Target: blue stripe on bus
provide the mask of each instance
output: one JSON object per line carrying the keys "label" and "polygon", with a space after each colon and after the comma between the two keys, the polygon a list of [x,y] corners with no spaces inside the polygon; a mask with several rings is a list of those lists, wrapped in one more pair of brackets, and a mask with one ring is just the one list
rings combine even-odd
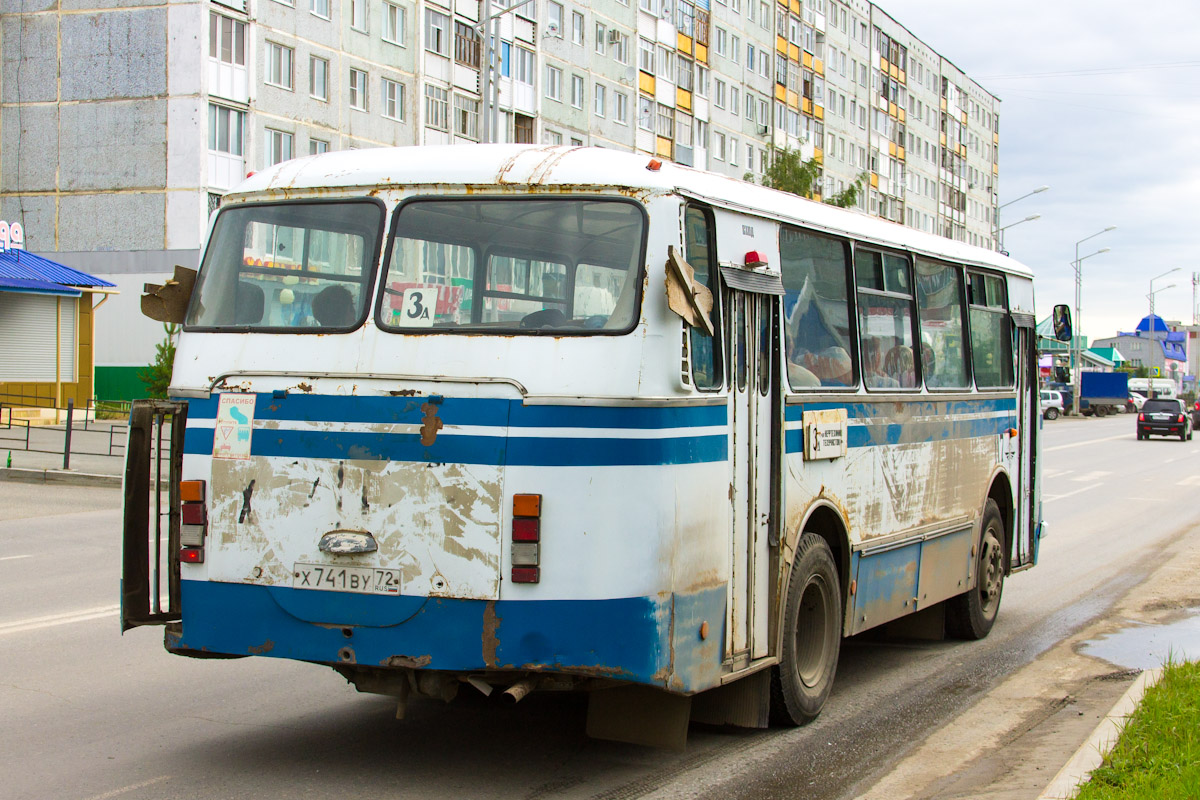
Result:
{"label": "blue stripe on bus", "polygon": [[[431,446],[422,445],[419,434],[256,429],[252,434],[251,451],[252,456],[441,463],[483,464],[501,466],[614,466],[668,465],[718,462],[727,460],[728,436],[723,433],[717,435],[639,439],[603,438],[505,437],[441,434]],[[212,455],[214,429],[189,427],[185,434],[184,453],[194,455]]]}
{"label": "blue stripe on bus", "polygon": [[[847,447],[857,448],[881,445],[909,444],[975,438],[998,435],[1017,424],[1015,416],[983,419],[963,419],[940,421],[882,424],[850,425],[847,429]],[[786,453],[803,452],[803,429],[792,429],[785,432]]]}
{"label": "blue stripe on bus", "polygon": [[[689,427],[724,426],[727,420],[726,404],[699,406],[597,406],[527,405],[517,400],[445,397],[437,406],[438,417],[446,424],[486,426],[663,429]],[[281,398],[269,393],[256,394],[255,417],[260,420],[333,421],[349,423],[420,424],[426,414],[422,407],[429,402],[429,397],[392,397],[289,394]],[[206,399],[189,401],[189,419],[216,419],[219,394]]]}
{"label": "blue stripe on bus", "polygon": [[[723,637],[718,629],[704,641],[695,634],[701,620],[724,620],[727,587],[723,584],[698,592],[596,600],[466,600],[446,598],[392,597],[203,581],[181,581],[182,634],[171,646],[214,654],[257,655],[333,664],[347,662],[346,653],[358,665],[389,666],[419,664],[432,670],[530,670],[610,677],[691,692],[711,687],[720,681]],[[285,606],[301,612],[299,616],[284,610]]]}
{"label": "blue stripe on bus", "polygon": [[[957,415],[987,413],[1003,411],[1016,413],[1016,398],[956,400],[943,401],[927,397],[915,396],[911,400],[899,401],[905,407],[905,414],[918,417],[927,416],[947,417]],[[785,409],[785,421],[790,422],[800,422],[805,411],[840,409],[846,409],[851,419],[867,419],[892,416],[898,403],[894,402],[817,402],[788,405]]]}

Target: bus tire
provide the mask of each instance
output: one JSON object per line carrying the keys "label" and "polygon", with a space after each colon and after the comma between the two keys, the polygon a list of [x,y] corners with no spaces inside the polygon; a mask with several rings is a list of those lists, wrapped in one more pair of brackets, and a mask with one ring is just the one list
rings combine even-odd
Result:
{"label": "bus tire", "polygon": [[772,722],[783,725],[804,725],[817,717],[831,691],[838,661],[841,635],[842,599],[837,567],[828,544],[816,533],[803,533],[789,578],[783,625],[783,637],[779,665],[772,668],[770,711]]}
{"label": "bus tire", "polygon": [[977,640],[985,638],[991,630],[999,610],[1005,574],[1004,538],[1004,523],[997,504],[990,498],[986,503],[981,526],[982,530],[977,555],[977,585],[971,590],[946,601],[946,630],[952,637],[969,640]]}

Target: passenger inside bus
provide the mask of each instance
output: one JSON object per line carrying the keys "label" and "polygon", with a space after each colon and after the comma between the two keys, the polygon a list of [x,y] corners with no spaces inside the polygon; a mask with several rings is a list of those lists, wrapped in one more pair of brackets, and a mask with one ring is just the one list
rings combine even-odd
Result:
{"label": "passenger inside bus", "polygon": [[354,323],[355,317],[355,305],[353,297],[348,289],[339,285],[332,285],[326,287],[312,299],[312,315],[321,327],[346,327]]}

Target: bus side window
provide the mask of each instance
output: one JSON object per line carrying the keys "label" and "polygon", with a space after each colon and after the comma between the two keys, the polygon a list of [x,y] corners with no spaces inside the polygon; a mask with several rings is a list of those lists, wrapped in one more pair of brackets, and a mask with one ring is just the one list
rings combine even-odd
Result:
{"label": "bus side window", "polygon": [[[704,209],[688,205],[685,214],[684,225],[685,247],[685,259],[695,272],[695,280],[704,285],[714,293],[714,305],[711,316],[715,331],[720,331],[719,304],[716,277],[712,219]],[[690,348],[693,382],[698,389],[717,389],[721,387],[723,370],[719,340],[697,328],[690,328]]]}
{"label": "bus side window", "polygon": [[903,256],[860,248],[855,251],[855,269],[858,293],[859,329],[862,351],[864,382],[869,389],[909,389],[917,387],[916,359],[914,353],[913,326],[915,306],[908,260]]}
{"label": "bus side window", "polygon": [[1011,323],[1007,310],[1007,300],[1003,276],[978,273],[969,273],[970,304],[969,313],[969,322],[975,382],[977,387],[1011,387],[1013,383],[1013,368]]}
{"label": "bus side window", "polygon": [[962,268],[918,257],[915,262],[918,309],[920,320],[922,367],[926,385],[931,388],[966,388],[970,384],[964,335],[962,284]]}
{"label": "bus side window", "polygon": [[782,277],[785,293],[783,298],[784,334],[788,382],[792,389],[820,387],[852,387],[856,385],[853,357],[853,321],[850,308],[848,247],[846,241],[784,225],[780,229],[780,248]]}

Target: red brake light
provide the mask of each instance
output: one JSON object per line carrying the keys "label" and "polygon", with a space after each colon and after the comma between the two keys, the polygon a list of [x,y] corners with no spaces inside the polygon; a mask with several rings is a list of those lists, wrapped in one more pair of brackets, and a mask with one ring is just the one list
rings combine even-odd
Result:
{"label": "red brake light", "polygon": [[181,507],[181,523],[188,525],[206,525],[206,511],[204,503],[184,503]]}
{"label": "red brake light", "polygon": [[516,542],[538,542],[540,538],[540,527],[539,520],[535,518],[517,518],[513,520],[512,539]]}
{"label": "red brake light", "polygon": [[184,563],[203,563],[204,559],[204,552],[202,548],[197,548],[185,547],[180,550],[180,561]]}
{"label": "red brake light", "polygon": [[1143,413],[1139,413],[1138,417],[1138,421],[1145,421],[1145,414]]}
{"label": "red brake light", "polygon": [[512,583],[539,583],[540,571],[538,567],[512,567]]}

